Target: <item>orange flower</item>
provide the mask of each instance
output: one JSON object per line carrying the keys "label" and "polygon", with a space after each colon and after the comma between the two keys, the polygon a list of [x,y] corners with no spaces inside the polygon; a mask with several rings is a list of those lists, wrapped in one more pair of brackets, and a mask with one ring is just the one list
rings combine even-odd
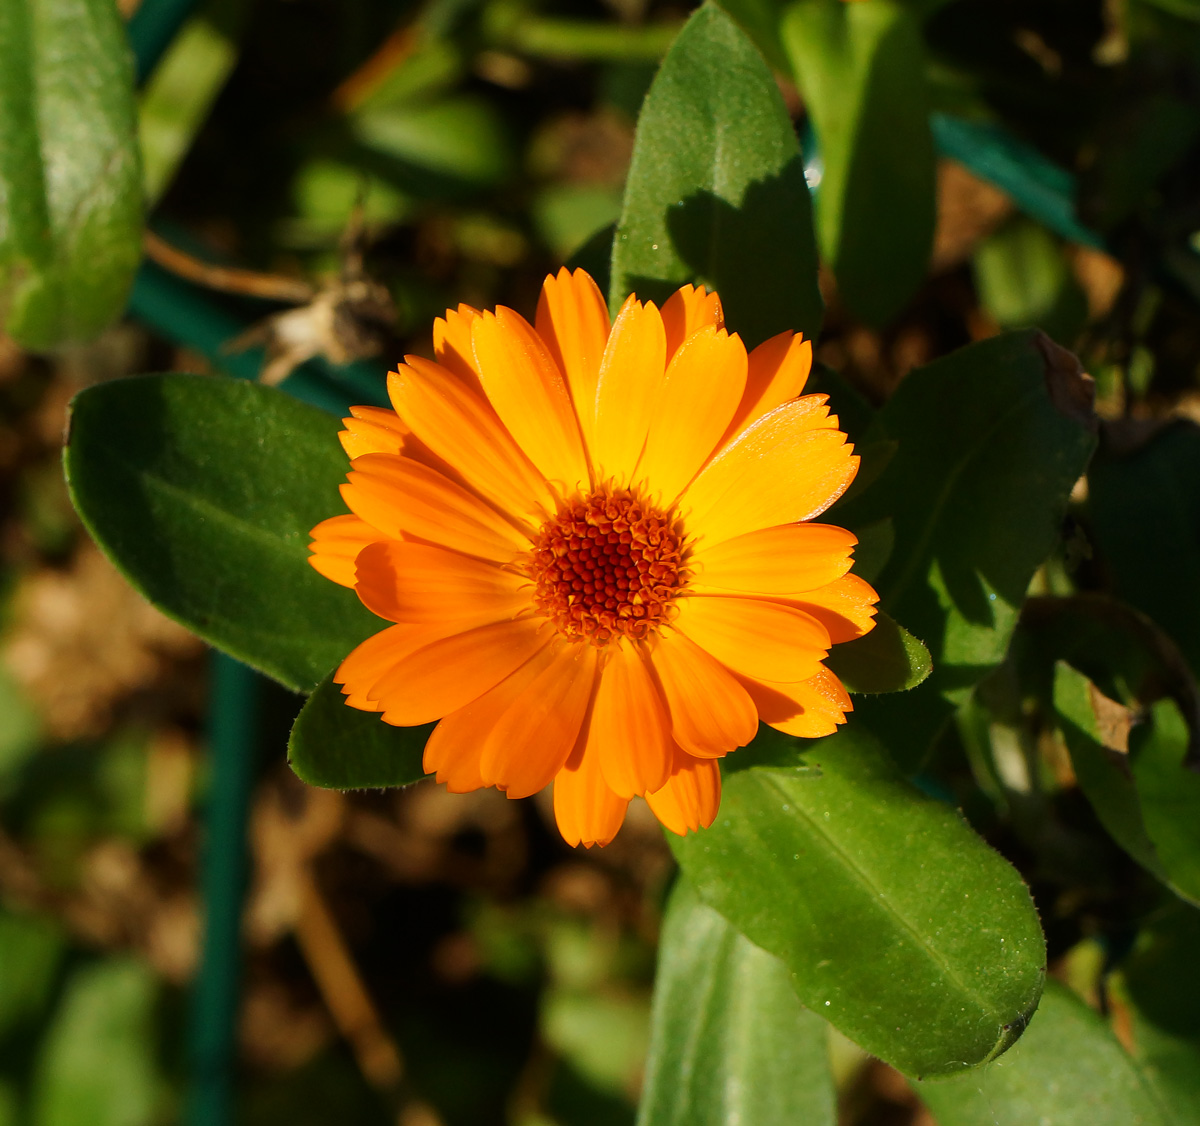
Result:
{"label": "orange flower", "polygon": [[509,308],[482,313],[464,305],[434,322],[435,363],[412,355],[389,378],[390,409],[354,407],[341,438],[352,464],[342,495],[350,510],[313,528],[310,562],[321,574],[355,590],[368,609],[393,624],[354,649],[334,676],[351,704],[398,726],[441,720],[427,743],[423,766],[456,793],[494,785],[512,797],[532,795],[553,781],[557,824],[569,844],[606,844],[618,832],[630,798],[643,794],[662,824],[678,834],[712,823],[720,800],[719,757],[753,740],[760,721],[805,738],[830,734],[853,706],[841,683],[822,663],[831,645],[870,630],[877,594],[849,571],[855,535],[812,520],[844,493],[859,463],[821,395],[799,396],[811,367],[811,344],[786,331],[747,353],[739,336],[726,332],[718,295],[685,285],[659,309],[630,297],[611,326],[603,297],[588,274],[563,270],[545,280],[534,326]]}

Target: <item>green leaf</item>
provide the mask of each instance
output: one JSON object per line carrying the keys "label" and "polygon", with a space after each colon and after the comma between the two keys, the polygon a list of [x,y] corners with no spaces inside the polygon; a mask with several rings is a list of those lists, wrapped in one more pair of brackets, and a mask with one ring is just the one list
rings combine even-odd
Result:
{"label": "green leaf", "polygon": [[46,919],[0,911],[0,963],[4,968],[0,976],[0,1039],[7,1036],[41,1015],[49,1005],[65,946],[64,936],[57,926]]}
{"label": "green leaf", "polygon": [[876,583],[885,609],[926,643],[935,669],[927,681],[906,697],[869,702],[862,715],[875,730],[888,733],[888,749],[910,766],[919,761],[937,730],[978,681],[1004,657],[1032,576],[1057,543],[1071,490],[1086,465],[1095,443],[1090,380],[1081,374],[1076,358],[1036,331],[984,340],[910,374],[876,417],[876,426],[900,447],[878,482],[838,513],[839,522],[855,528],[891,516],[895,534],[894,551]]}
{"label": "green leaf", "polygon": [[146,967],[129,959],[121,958],[81,967],[70,978],[53,1023],[41,1047],[33,1081],[33,1126],[147,1126],[160,1119],[160,1080],[154,1064],[159,1038],[153,1019],[157,989],[152,975]]}
{"label": "green leaf", "polygon": [[973,257],[974,275],[984,309],[1003,329],[1039,327],[1055,339],[1070,342],[1085,325],[1088,310],[1085,294],[1071,272],[1061,241],[1034,220],[1019,216],[992,234],[977,247]]}
{"label": "green leaf", "polygon": [[866,322],[881,326],[901,310],[924,279],[932,246],[935,217],[935,165],[919,16],[901,0],[874,0],[869,4],[827,0],[792,0],[784,10],[779,34],[818,137],[822,170],[816,196],[817,227],[822,255],[831,266],[846,304]]}
{"label": "green leaf", "polygon": [[348,706],[339,687],[327,676],[309,698],[293,725],[288,744],[289,763],[297,776],[310,785],[343,790],[403,786],[423,778],[422,751],[433,726],[397,727],[385,723],[377,713],[364,712]]}
{"label": "green leaf", "polygon": [[119,12],[111,0],[56,0],[52,3],[11,0],[0,6],[0,38],[4,58],[0,70],[0,318],[0,328],[26,348],[41,349],[94,336],[121,312],[141,253],[142,206],[140,161],[136,134],[132,62]]}
{"label": "green leaf", "polygon": [[610,303],[615,310],[631,292],[660,303],[682,283],[704,283],[720,293],[728,325],[752,346],[785,329],[801,330],[812,338],[819,328],[822,310],[809,198],[794,130],[771,72],[751,42],[728,15],[710,3],[695,13],[676,39],[654,80],[640,116],[621,218],[613,248]]}
{"label": "green leaf", "polygon": [[1200,949],[1200,912],[1177,903],[1168,911],[1160,912],[1139,937],[1132,955],[1111,984],[1112,991],[1130,1009],[1133,1053],[1179,1126],[1187,1126],[1200,1120],[1200,970],[1195,953]]}
{"label": "green leaf", "polygon": [[861,726],[852,725],[838,735],[810,744],[766,733],[729,763],[719,817],[709,831],[670,841],[680,864],[704,900],[753,942],[785,962],[799,998],[861,1046],[906,1073],[921,1076],[948,1074],[995,1057],[1017,1039],[1040,994],[1046,953],[1037,914],[1019,874],[975,835],[955,810],[923,796],[904,780],[882,749]]}
{"label": "green leaf", "polygon": [[832,1126],[836,1121],[836,1099],[830,1070],[826,1021],[803,1008],[790,986],[789,973],[782,963],[735,931],[720,914],[703,904],[685,877],[672,890],[661,934],[647,1069],[638,1121],[639,1126],[725,1126],[730,1122],[758,1126],[792,1123],[807,1126]]}
{"label": "green leaf", "polygon": [[1130,733],[1130,760],[1147,833],[1173,887],[1194,902],[1200,902],[1200,775],[1189,761],[1189,729],[1176,703],[1170,699],[1163,699],[1151,707],[1147,721],[1136,725]]}
{"label": "green leaf", "polygon": [[906,691],[922,683],[932,671],[932,664],[928,650],[922,643],[885,613],[878,612],[873,629],[863,637],[833,647],[825,663],[839,677],[849,692],[874,694]]}
{"label": "green leaf", "polygon": [[1121,846],[1146,869],[1165,882],[1168,878],[1145,828],[1141,807],[1127,755],[1107,744],[1099,725],[1097,691],[1088,679],[1065,663],[1060,663],[1056,670],[1054,684],[1054,705],[1078,782],[1104,827]]}
{"label": "green leaf", "polygon": [[337,491],[349,466],[337,440],[338,420],[275,389],[214,377],[167,375],[115,381],[82,391],[73,403],[64,463],[72,499],[89,532],[136,589],[160,609],[203,638],[296,691],[310,691],[353,647],[383,626],[350,591],[320,576],[307,563],[308,532],[316,523],[343,510]]}
{"label": "green leaf", "polygon": [[1200,426],[1182,421],[1168,427],[1138,447],[1123,453],[1114,442],[1106,445],[1090,470],[1088,509],[1095,543],[1114,579],[1117,594],[1155,620],[1182,649],[1196,675],[1200,675],[1200,587],[1195,580],[1200,571],[1200,493],[1195,484],[1200,478]]}
{"label": "green leaf", "polygon": [[919,1084],[916,1091],[942,1126],[1027,1126],[1031,1123],[1051,1123],[1055,1126],[1169,1126],[1172,1122],[1141,1069],[1126,1052],[1104,1021],[1064,986],[1051,979],[1026,1033],[1012,1050],[983,1070],[944,1081]]}

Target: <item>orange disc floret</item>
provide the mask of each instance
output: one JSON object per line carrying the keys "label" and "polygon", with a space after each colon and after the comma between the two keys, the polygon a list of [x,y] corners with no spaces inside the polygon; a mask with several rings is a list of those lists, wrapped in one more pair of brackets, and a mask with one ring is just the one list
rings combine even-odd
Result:
{"label": "orange disc floret", "polygon": [[512,310],[478,311],[463,304],[434,323],[434,361],[410,356],[388,378],[393,410],[354,408],[341,439],[353,463],[341,493],[350,513],[330,516],[312,532],[312,566],[356,594],[387,626],[350,653],[334,675],[350,705],[397,726],[440,720],[425,749],[424,768],[455,793],[491,785],[517,798],[552,784],[558,829],[571,845],[604,845],[618,832],[630,799],[641,795],[666,828],[681,834],[711,825],[721,800],[719,758],[754,739],[760,721],[802,738],[832,734],[853,706],[842,684],[824,663],[830,647],[871,630],[877,595],[851,568],[855,537],[843,528],[814,521],[848,488],[859,463],[823,396],[801,394],[813,360],[810,342],[784,331],[750,351],[727,328],[717,294],[685,285],[660,309],[631,296],[611,323],[604,298],[586,272],[564,270],[546,279],[533,325]]}
{"label": "orange disc floret", "polygon": [[635,490],[605,487],[566,503],[535,537],[530,569],[535,585],[534,603],[566,639],[584,639],[603,646],[619,636],[640,640],[667,621],[674,601],[687,581],[686,552],[680,520],[642,499]]}

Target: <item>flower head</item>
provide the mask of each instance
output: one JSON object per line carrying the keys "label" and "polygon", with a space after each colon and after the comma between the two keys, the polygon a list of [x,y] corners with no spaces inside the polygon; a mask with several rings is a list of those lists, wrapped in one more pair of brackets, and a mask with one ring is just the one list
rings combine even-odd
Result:
{"label": "flower head", "polygon": [[563,270],[545,281],[534,326],[507,307],[484,313],[463,305],[434,322],[435,363],[410,355],[388,379],[392,409],[353,408],[341,438],[352,464],[342,495],[350,510],[313,528],[310,563],[323,575],[355,590],[367,608],[393,624],[354,649],[334,676],[351,704],[398,726],[441,720],[427,743],[423,765],[456,793],[494,785],[512,797],[527,796],[553,782],[557,824],[569,844],[605,844],[617,833],[631,797],[642,794],[662,823],[678,834],[712,823],[720,798],[719,758],[754,739],[760,720],[798,736],[831,734],[852,706],[844,687],[822,663],[832,645],[870,630],[877,594],[849,571],[855,536],[842,528],[811,522],[846,490],[859,464],[822,395],[800,396],[811,365],[811,344],[788,331],[747,352],[738,335],[726,332],[718,295],[685,285],[661,309],[630,297],[611,325],[600,290],[585,272]]}

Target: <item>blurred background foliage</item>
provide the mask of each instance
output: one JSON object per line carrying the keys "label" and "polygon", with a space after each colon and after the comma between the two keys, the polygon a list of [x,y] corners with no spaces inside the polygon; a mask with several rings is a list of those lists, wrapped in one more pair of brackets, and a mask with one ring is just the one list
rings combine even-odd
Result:
{"label": "blurred background foliage", "polygon": [[[109,23],[100,3],[8,3],[0,22],[0,220],[0,625],[0,1126],[149,1126],[179,1119],[188,1085],[187,991],[199,961],[201,820],[211,779],[205,731],[210,670],[199,643],[133,595],[79,529],[57,463],[66,403],[79,388],[138,371],[267,372],[330,402],[379,400],[383,367],[407,351],[429,354],[431,319],[459,301],[532,310],[543,275],[570,257],[604,274],[643,95],[689,7],[667,0],[127,0]],[[954,802],[1030,881],[1048,937],[1052,972],[1200,1117],[1195,909],[1173,899],[1135,860],[1196,902],[1200,840],[1174,840],[1157,811],[1186,788],[1137,742],[1171,739],[1194,766],[1200,622],[1200,8],[1193,0],[737,0],[727,6],[770,61],[800,134],[815,202],[826,316],[816,353],[872,406],[883,404],[912,368],[1004,329],[1037,326],[1078,354],[1096,381],[1101,448],[1074,497],[1059,549],[1037,574],[1010,653],[941,730],[922,784]],[[399,792],[335,794],[305,788],[281,755],[296,698],[265,687],[249,827],[250,866],[237,1046],[236,1120],[251,1126],[403,1122],[408,1126],[606,1126],[633,1122],[644,1069],[656,944],[673,863],[653,818],[636,808],[613,846],[584,856],[562,846],[543,800],[511,803],[492,791],[453,797],[425,783]],[[108,165],[85,160],[102,142],[45,105],[41,150],[67,149],[73,187],[29,181],[18,76],[52,64],[25,51],[29,19],[47,36],[54,16],[100,61],[96,117],[109,131]],[[840,1119],[845,1125],[991,1121],[948,1086],[916,1095],[899,1075],[835,1036],[831,1048]],[[1094,1035],[1063,992],[1049,995],[1044,1035]],[[1108,751],[1134,746],[1139,793]],[[51,230],[53,254],[28,233]]]}

